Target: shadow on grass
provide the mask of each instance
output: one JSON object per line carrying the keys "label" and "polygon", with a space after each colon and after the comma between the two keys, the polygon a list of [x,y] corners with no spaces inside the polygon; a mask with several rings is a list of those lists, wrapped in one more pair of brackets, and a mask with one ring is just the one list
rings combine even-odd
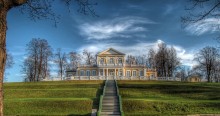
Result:
{"label": "shadow on grass", "polygon": [[82,115],[76,114],[70,114],[66,116],[91,116],[90,112],[89,114]]}
{"label": "shadow on grass", "polygon": [[93,99],[93,104],[92,109],[97,109],[97,112],[99,107],[99,102],[101,94],[103,93],[103,89],[105,82],[104,80],[103,82],[100,86],[96,93],[96,98]]}
{"label": "shadow on grass", "polygon": [[[120,83],[119,88],[126,89],[137,89],[140,91],[157,91],[165,96],[169,96],[171,95],[177,97],[186,99],[199,100],[220,100],[220,90],[218,86],[209,86],[208,84],[198,83],[172,83],[164,82],[164,83],[157,84],[159,83],[152,84],[148,84],[146,83],[145,85],[141,84],[121,84]],[[141,96],[139,97],[143,97],[145,96]]]}

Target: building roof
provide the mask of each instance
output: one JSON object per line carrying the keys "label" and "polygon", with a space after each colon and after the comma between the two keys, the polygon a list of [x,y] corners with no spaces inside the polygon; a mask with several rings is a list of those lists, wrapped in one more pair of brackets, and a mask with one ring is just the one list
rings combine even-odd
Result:
{"label": "building roof", "polygon": [[103,51],[97,54],[98,56],[103,55],[125,55],[125,54],[116,50],[112,48],[110,48],[108,49]]}

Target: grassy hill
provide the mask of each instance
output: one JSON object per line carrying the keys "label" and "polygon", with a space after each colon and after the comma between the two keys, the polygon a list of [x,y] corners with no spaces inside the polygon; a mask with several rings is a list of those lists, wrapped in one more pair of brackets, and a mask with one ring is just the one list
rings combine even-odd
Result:
{"label": "grassy hill", "polygon": [[19,83],[4,83],[4,114],[7,115],[26,115],[24,116],[31,115],[90,115],[92,108],[98,108],[99,95],[101,91],[103,85],[103,81],[80,81],[76,80],[78,81],[73,81],[41,82]]}
{"label": "grassy hill", "polygon": [[170,82],[148,81],[118,81],[120,94],[122,97],[123,105],[123,110],[126,115],[132,115],[130,116],[139,115],[147,115],[151,116],[156,115],[174,115],[197,114],[220,114],[220,83],[192,83]]}

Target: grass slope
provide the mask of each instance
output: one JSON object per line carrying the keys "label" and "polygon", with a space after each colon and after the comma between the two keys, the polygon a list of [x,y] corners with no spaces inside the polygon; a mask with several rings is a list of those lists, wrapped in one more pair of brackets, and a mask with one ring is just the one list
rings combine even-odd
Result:
{"label": "grass slope", "polygon": [[175,115],[198,114],[220,114],[220,83],[192,83],[170,82],[148,81],[118,81],[120,94],[122,96],[123,104],[123,110],[125,113],[125,115],[151,115],[149,116],[156,115]]}
{"label": "grass slope", "polygon": [[98,108],[98,99],[104,81],[82,81],[76,80],[78,81],[73,81],[41,82],[19,83],[5,83],[4,86],[4,114],[7,115],[26,115],[24,116],[31,115],[90,115],[92,108]]}

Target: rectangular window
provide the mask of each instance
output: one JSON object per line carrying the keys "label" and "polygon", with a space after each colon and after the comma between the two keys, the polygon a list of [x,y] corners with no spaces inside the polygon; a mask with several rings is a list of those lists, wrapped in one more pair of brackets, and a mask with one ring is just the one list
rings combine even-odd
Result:
{"label": "rectangular window", "polygon": [[123,63],[122,62],[122,58],[119,58],[118,61],[119,64]]}
{"label": "rectangular window", "polygon": [[93,70],[92,73],[93,76],[96,76],[96,70]]}
{"label": "rectangular window", "polygon": [[154,78],[154,76],[155,75],[151,74],[151,78]]}
{"label": "rectangular window", "polygon": [[130,77],[130,71],[126,71],[126,76],[129,77]]}
{"label": "rectangular window", "polygon": [[104,59],[102,58],[101,57],[100,64],[104,64]]}
{"label": "rectangular window", "polygon": [[90,76],[90,71],[88,69],[86,72],[86,76]]}
{"label": "rectangular window", "polygon": [[80,76],[84,76],[84,70],[80,70]]}
{"label": "rectangular window", "polygon": [[119,70],[119,76],[120,76],[124,75],[122,74],[122,70]]}
{"label": "rectangular window", "polygon": [[133,71],[133,76],[136,76],[136,71]]}
{"label": "rectangular window", "polygon": [[100,73],[101,76],[104,76],[103,70],[101,70]]}
{"label": "rectangular window", "polygon": [[142,71],[140,71],[139,74],[140,76],[144,76],[144,72]]}
{"label": "rectangular window", "polygon": [[114,64],[114,59],[112,58],[110,58],[110,62],[108,63],[113,64]]}

